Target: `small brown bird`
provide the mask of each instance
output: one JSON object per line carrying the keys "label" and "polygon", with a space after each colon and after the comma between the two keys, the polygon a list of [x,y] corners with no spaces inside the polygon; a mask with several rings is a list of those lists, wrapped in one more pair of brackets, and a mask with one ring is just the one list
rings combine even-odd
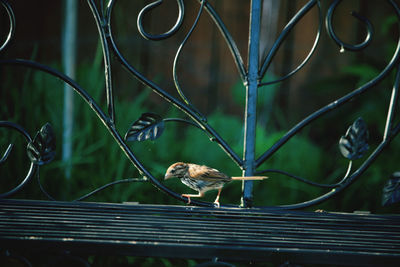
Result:
{"label": "small brown bird", "polygon": [[225,183],[235,180],[262,180],[268,178],[264,176],[238,177],[231,177],[217,170],[204,165],[200,165],[189,163],[178,162],[171,165],[167,170],[164,179],[176,178],[180,178],[182,183],[186,185],[196,191],[198,191],[198,194],[182,194],[182,196],[188,198],[188,205],[191,202],[190,197],[203,197],[205,192],[214,189],[218,189],[218,193],[214,202],[219,208],[219,199],[221,191]]}

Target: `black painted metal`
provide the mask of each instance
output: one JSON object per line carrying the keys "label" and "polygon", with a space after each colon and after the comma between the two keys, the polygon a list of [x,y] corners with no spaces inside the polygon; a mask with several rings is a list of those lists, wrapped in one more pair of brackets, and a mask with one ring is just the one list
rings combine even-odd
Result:
{"label": "black painted metal", "polygon": [[[31,163],[28,171],[25,177],[20,184],[15,187],[7,192],[3,193],[0,194],[0,199],[3,198],[9,197],[11,196],[20,190],[30,181],[37,170],[38,166],[32,163]],[[10,122],[0,121],[0,127],[4,127],[7,128],[12,129],[23,135],[27,142],[31,142],[32,140],[31,136],[19,125]],[[6,161],[9,154],[13,146],[11,143],[8,147],[1,160],[1,164],[2,164]]]}
{"label": "black painted metal", "polygon": [[[22,256],[25,249],[46,254],[47,250],[59,250],[60,254],[88,266],[87,260],[71,255],[79,252],[88,255],[102,253],[124,255],[175,257],[202,259],[261,261],[351,265],[360,266],[397,266],[400,261],[400,215],[366,215],[331,213],[294,212],[289,210],[305,208],[322,202],[341,192],[359,178],[400,132],[400,123],[396,123],[394,114],[398,99],[400,76],[399,60],[400,54],[400,38],[390,61],[375,78],[307,116],[286,133],[260,156],[256,159],[254,152],[255,139],[257,91],[292,77],[308,63],[317,47],[323,27],[324,18],[327,33],[342,51],[360,51],[369,45],[374,34],[372,25],[368,19],[356,13],[351,14],[367,28],[364,41],[354,45],[343,42],[336,34],[332,20],[340,0],[330,3],[325,17],[319,0],[309,0],[290,20],[264,58],[259,62],[260,0],[251,0],[248,65],[246,66],[233,38],[211,3],[206,0],[198,0],[199,7],[196,19],[177,50],[172,67],[174,85],[180,98],[173,97],[165,89],[146,77],[127,61],[114,40],[111,21],[116,0],[110,0],[106,6],[93,0],[86,0],[95,21],[102,46],[107,107],[106,112],[77,82],[55,69],[37,62],[21,59],[0,59],[0,66],[9,68],[19,66],[47,73],[69,85],[90,107],[107,129],[124,154],[139,171],[144,178],[121,180],[107,184],[75,200],[80,201],[105,188],[120,183],[149,181],[169,195],[184,202],[186,198],[166,187],[159,178],[153,176],[129,147],[116,125],[112,76],[112,55],[133,76],[179,110],[190,119],[157,117],[157,123],[176,122],[199,128],[227,154],[247,176],[258,174],[279,173],[313,186],[330,189],[327,193],[305,202],[283,206],[246,209],[225,205],[218,209],[212,208],[213,203],[191,200],[197,207],[116,204],[71,202],[16,200],[4,200],[22,189],[36,173],[42,191],[49,199],[54,200],[41,186],[39,172],[39,163],[31,159],[31,164],[26,176],[18,186],[0,195],[0,249],[6,249],[6,256],[15,258],[29,267],[29,260]],[[382,141],[355,171],[350,157],[346,173],[331,184],[320,184],[282,170],[258,168],[304,128],[325,115],[367,92],[396,70],[396,73]],[[244,154],[242,159],[207,121],[207,117],[193,105],[185,95],[185,89],[180,84],[176,66],[179,60],[183,47],[190,38],[200,18],[209,15],[222,35],[237,67],[238,75],[247,89],[246,106]],[[313,9],[318,9],[318,28],[313,45],[309,53],[299,65],[281,78],[261,83],[280,47],[288,35],[301,19]],[[177,0],[178,14],[175,25],[165,33],[151,35],[143,27],[142,19],[163,1],[157,0],[144,7],[136,20],[140,34],[147,40],[160,41],[170,37],[180,30],[185,14],[184,0]],[[10,44],[16,28],[15,16],[10,3],[5,0],[0,0],[1,8],[5,9],[9,23],[8,34],[0,44],[0,52]],[[30,133],[15,122],[0,121],[0,127],[13,130],[23,135],[29,144],[32,140]],[[252,182],[245,182],[242,206],[252,207]],[[7,164],[8,155],[14,146],[10,143],[0,159],[0,164]],[[400,19],[400,9],[395,1],[388,0],[396,15]],[[19,252],[12,255],[9,250]]]}
{"label": "black painted metal", "polygon": [[2,200],[0,204],[0,247],[15,251],[22,252],[26,249],[44,252],[48,249],[68,250],[71,254],[78,252],[82,255],[98,254],[104,252],[109,254],[192,258],[197,259],[212,259],[216,257],[221,260],[234,261],[268,261],[279,262],[347,264],[359,266],[378,266],[383,263],[388,266],[400,263],[400,215],[383,216],[336,213],[321,213],[290,211],[265,211],[258,209],[223,208],[215,209],[195,207],[68,202]]}
{"label": "black painted metal", "polygon": [[[290,78],[306,65],[318,45],[324,19],[327,33],[342,51],[360,51],[368,46],[374,34],[372,25],[368,19],[356,13],[351,13],[366,29],[366,37],[361,43],[353,45],[345,43],[336,35],[333,23],[333,17],[341,1],[337,0],[329,3],[325,18],[319,0],[309,0],[290,20],[264,58],[259,62],[259,52],[260,12],[261,0],[252,0],[250,7],[250,22],[248,66],[245,65],[234,40],[211,3],[205,0],[198,0],[199,8],[195,21],[183,40],[180,44],[173,63],[173,80],[180,97],[176,99],[157,84],[146,77],[126,60],[114,40],[111,20],[113,13],[113,8],[117,1],[111,0],[105,6],[101,0],[99,4],[92,0],[87,1],[95,21],[102,46],[104,65],[105,87],[107,103],[107,111],[103,110],[95,100],[74,80],[55,69],[33,61],[21,59],[5,59],[0,61],[0,65],[6,67],[21,66],[50,74],[66,83],[83,98],[107,129],[124,154],[139,171],[141,175],[157,187],[174,198],[187,203],[187,199],[164,185],[161,178],[153,176],[144,166],[137,155],[130,149],[116,125],[112,77],[112,67],[111,56],[115,57],[128,72],[180,111],[190,119],[174,118],[164,118],[164,122],[181,122],[200,129],[213,141],[218,143],[223,151],[230,157],[247,176],[256,173],[279,173],[298,180],[313,186],[332,188],[332,190],[306,202],[277,207],[283,209],[295,209],[308,207],[319,203],[342,191],[359,178],[398,134],[400,130],[400,123],[395,123],[394,113],[398,99],[398,92],[400,73],[396,75],[392,92],[392,99],[389,105],[386,123],[381,143],[364,160],[356,170],[351,169],[353,160],[349,160],[347,172],[333,184],[320,184],[282,170],[268,169],[259,169],[263,163],[280,150],[285,144],[305,127],[336,109],[367,92],[379,83],[398,68],[400,52],[400,39],[390,61],[375,78],[309,115],[299,122],[261,155],[257,159],[254,154],[257,90],[265,90],[265,86]],[[247,89],[245,129],[244,155],[242,159],[208,122],[206,117],[196,108],[184,94],[185,89],[180,85],[176,68],[183,47],[189,39],[200,17],[206,15],[210,17],[220,31],[232,55],[238,71],[238,75]],[[297,67],[286,75],[273,81],[259,83],[268,71],[273,60],[284,40],[301,19],[313,9],[318,9],[318,28],[313,45],[309,53]],[[160,41],[170,37],[180,30],[185,13],[184,1],[176,0],[178,13],[175,25],[165,33],[155,35],[147,33],[142,24],[143,17],[159,5],[162,1],[154,1],[143,8],[137,20],[138,31],[147,40]],[[15,17],[11,5],[5,0],[0,0],[1,7],[5,9],[9,22],[8,34],[0,47],[0,51],[4,50],[10,43],[16,28]],[[251,206],[252,196],[252,185],[248,181],[243,189],[243,206]],[[387,0],[387,4],[391,6],[396,16],[400,18],[400,9],[395,1]],[[13,146],[9,146],[1,159],[0,164],[7,164],[7,157]],[[7,193],[3,193],[0,197],[7,197],[23,188],[24,183]],[[39,166],[33,163],[27,177],[38,172]],[[214,204],[192,199],[193,204],[204,206],[211,206]],[[2,121],[0,127],[14,128],[6,125],[13,125],[17,128],[17,123]],[[19,124],[18,128],[30,136]]]}
{"label": "black painted metal", "polygon": [[[259,51],[261,20],[261,0],[252,0],[250,9],[251,11],[250,22],[249,45],[249,49],[248,70],[246,82],[246,100],[244,126],[244,147],[243,152],[244,156],[243,171],[243,176],[253,176],[255,169],[255,145],[257,114],[257,100],[259,77],[258,73],[259,67]],[[244,207],[251,207],[253,200],[253,181],[243,181],[243,194],[241,204]]]}

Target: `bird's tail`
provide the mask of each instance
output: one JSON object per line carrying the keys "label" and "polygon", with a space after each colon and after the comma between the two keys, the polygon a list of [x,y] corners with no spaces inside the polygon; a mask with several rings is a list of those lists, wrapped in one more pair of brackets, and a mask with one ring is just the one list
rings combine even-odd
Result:
{"label": "bird's tail", "polygon": [[231,177],[232,180],[263,180],[269,178],[265,176],[248,176],[246,177]]}

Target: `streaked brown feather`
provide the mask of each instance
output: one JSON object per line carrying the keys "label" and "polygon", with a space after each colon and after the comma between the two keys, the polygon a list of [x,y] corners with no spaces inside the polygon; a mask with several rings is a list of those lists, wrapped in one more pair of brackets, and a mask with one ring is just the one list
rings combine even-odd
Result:
{"label": "streaked brown feather", "polygon": [[188,172],[193,179],[200,179],[206,181],[226,181],[226,182],[231,180],[231,178],[225,174],[217,170],[204,165],[188,164],[189,166]]}

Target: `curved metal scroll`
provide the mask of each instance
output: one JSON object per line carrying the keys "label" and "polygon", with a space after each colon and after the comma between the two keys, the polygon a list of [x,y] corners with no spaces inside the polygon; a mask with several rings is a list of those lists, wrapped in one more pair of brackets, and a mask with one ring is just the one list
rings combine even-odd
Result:
{"label": "curved metal scroll", "polygon": [[5,9],[9,18],[9,31],[3,43],[1,44],[0,42],[0,52],[5,49],[5,48],[9,43],[12,39],[15,33],[15,16],[13,11],[11,7],[7,1],[1,0],[0,2],[1,4]]}
{"label": "curved metal scroll", "polygon": [[171,29],[164,33],[155,35],[148,33],[144,30],[143,23],[143,18],[145,14],[149,12],[153,9],[162,4],[163,0],[158,0],[145,6],[140,12],[137,19],[137,24],[139,32],[145,39],[157,41],[169,38],[179,30],[182,24],[184,17],[184,10],[185,12],[184,4],[183,0],[177,0],[178,8],[179,11],[177,20],[175,24]]}
{"label": "curved metal scroll", "polygon": [[[38,168],[39,167],[32,162],[31,161],[29,169],[25,177],[20,184],[15,187],[7,192],[3,193],[0,194],[0,198],[5,198],[9,197],[13,195],[19,191],[30,181],[37,170]],[[24,136],[24,137],[28,144],[29,143],[33,140],[32,139],[26,130],[21,126],[17,124],[11,122],[5,121],[0,121],[0,128],[7,128],[16,131]],[[8,147],[1,160],[1,164],[6,164],[6,161],[8,157],[11,152],[13,146],[11,143]]]}
{"label": "curved metal scroll", "polygon": [[[175,98],[159,85],[146,77],[127,61],[118,48],[112,29],[111,18],[116,0],[110,0],[103,13],[102,6],[98,7],[94,0],[87,0],[95,21],[102,46],[104,64],[105,86],[107,101],[107,112],[103,111],[95,101],[77,82],[51,67],[31,61],[18,59],[0,60],[0,65],[17,65],[44,72],[65,82],[82,98],[108,130],[122,151],[144,178],[140,179],[127,179],[108,184],[78,199],[81,200],[107,187],[122,182],[149,181],[159,189],[178,200],[186,202],[187,198],[167,187],[148,171],[127,144],[127,134],[124,139],[115,124],[114,99],[112,83],[112,72],[111,55],[113,55],[126,70],[139,81],[159,95],[166,101],[180,110],[189,119],[175,118],[163,118],[147,114],[141,122],[146,128],[149,138],[156,139],[160,133],[152,135],[151,130],[157,131],[165,126],[165,122],[179,122],[198,128],[220,147],[242,170],[249,166],[254,165],[254,174],[278,173],[316,187],[332,189],[332,190],[306,202],[281,206],[263,208],[294,209],[305,208],[322,202],[345,189],[357,179],[376,159],[400,131],[400,124],[394,124],[394,113],[398,99],[398,91],[400,80],[400,69],[398,65],[400,54],[400,35],[397,43],[397,47],[390,61],[377,76],[368,82],[309,115],[298,123],[256,159],[250,165],[238,156],[232,148],[212,127],[207,121],[206,117],[194,106],[184,94],[178,79],[176,67],[184,46],[190,39],[192,33],[201,17],[208,14],[224,39],[232,55],[238,71],[238,75],[246,86],[249,80],[249,71],[244,64],[240,53],[234,40],[218,14],[209,1],[205,0],[198,0],[199,10],[193,25],[180,44],[173,63],[173,76],[175,87],[180,95],[180,99]],[[363,94],[379,83],[397,67],[398,68],[388,112],[383,140],[369,155],[357,169],[352,171],[353,159],[350,152],[344,155],[349,159],[347,170],[343,176],[338,178],[338,182],[331,184],[321,184],[282,170],[270,169],[258,170],[264,162],[277,152],[293,137],[305,127],[323,116]],[[322,29],[323,17],[320,1],[316,0],[310,0],[297,12],[282,31],[258,68],[258,81],[262,80],[269,68],[277,52],[291,31],[303,17],[316,7],[318,12],[318,28],[313,45],[304,60],[291,72],[276,80],[257,84],[257,88],[286,80],[300,71],[309,61],[318,45]],[[365,40],[358,44],[349,44],[343,41],[336,35],[332,21],[336,8],[340,4],[341,0],[337,0],[330,4],[325,20],[326,30],[330,37],[342,50],[359,51],[367,47],[371,42],[373,35],[373,28],[370,21],[354,11],[352,15],[366,27],[366,35]],[[178,7],[178,14],[174,26],[164,33],[158,34],[151,34],[144,29],[143,22],[144,17],[161,4],[163,0],[157,0],[144,7],[138,15],[137,22],[138,32],[146,39],[152,41],[161,41],[171,37],[181,29],[185,13],[185,6],[183,0],[176,0]],[[0,46],[0,52],[9,43],[15,30],[15,21],[13,12],[10,5],[4,0],[0,0],[2,6],[6,9],[10,23],[10,30],[5,42]],[[346,149],[353,149],[353,143],[357,144],[357,132],[362,132],[355,123],[349,129],[344,138],[350,138],[342,142]],[[27,175],[23,182],[11,191],[1,194],[0,197],[7,197],[19,190],[28,182],[36,171],[37,165],[32,163]],[[10,128],[23,134],[28,142],[32,141],[28,133],[19,126],[10,122],[0,122],[0,127]],[[13,146],[8,146],[0,160],[0,164],[5,164]],[[393,8],[399,21],[400,11],[398,5],[392,0],[387,1]],[[192,204],[212,207],[214,203],[192,200]],[[134,141],[135,132],[131,136]]]}
{"label": "curved metal scroll", "polygon": [[367,30],[367,34],[365,40],[359,44],[354,45],[350,44],[348,44],[344,42],[338,38],[333,28],[332,19],[334,12],[336,7],[340,4],[341,0],[336,0],[330,7],[327,14],[326,21],[326,25],[328,33],[333,41],[341,48],[341,52],[344,52],[346,50],[354,51],[358,51],[363,49],[367,47],[370,43],[372,39],[373,33],[373,28],[371,23],[368,19],[353,11],[353,12],[350,14],[356,18],[366,26]]}

